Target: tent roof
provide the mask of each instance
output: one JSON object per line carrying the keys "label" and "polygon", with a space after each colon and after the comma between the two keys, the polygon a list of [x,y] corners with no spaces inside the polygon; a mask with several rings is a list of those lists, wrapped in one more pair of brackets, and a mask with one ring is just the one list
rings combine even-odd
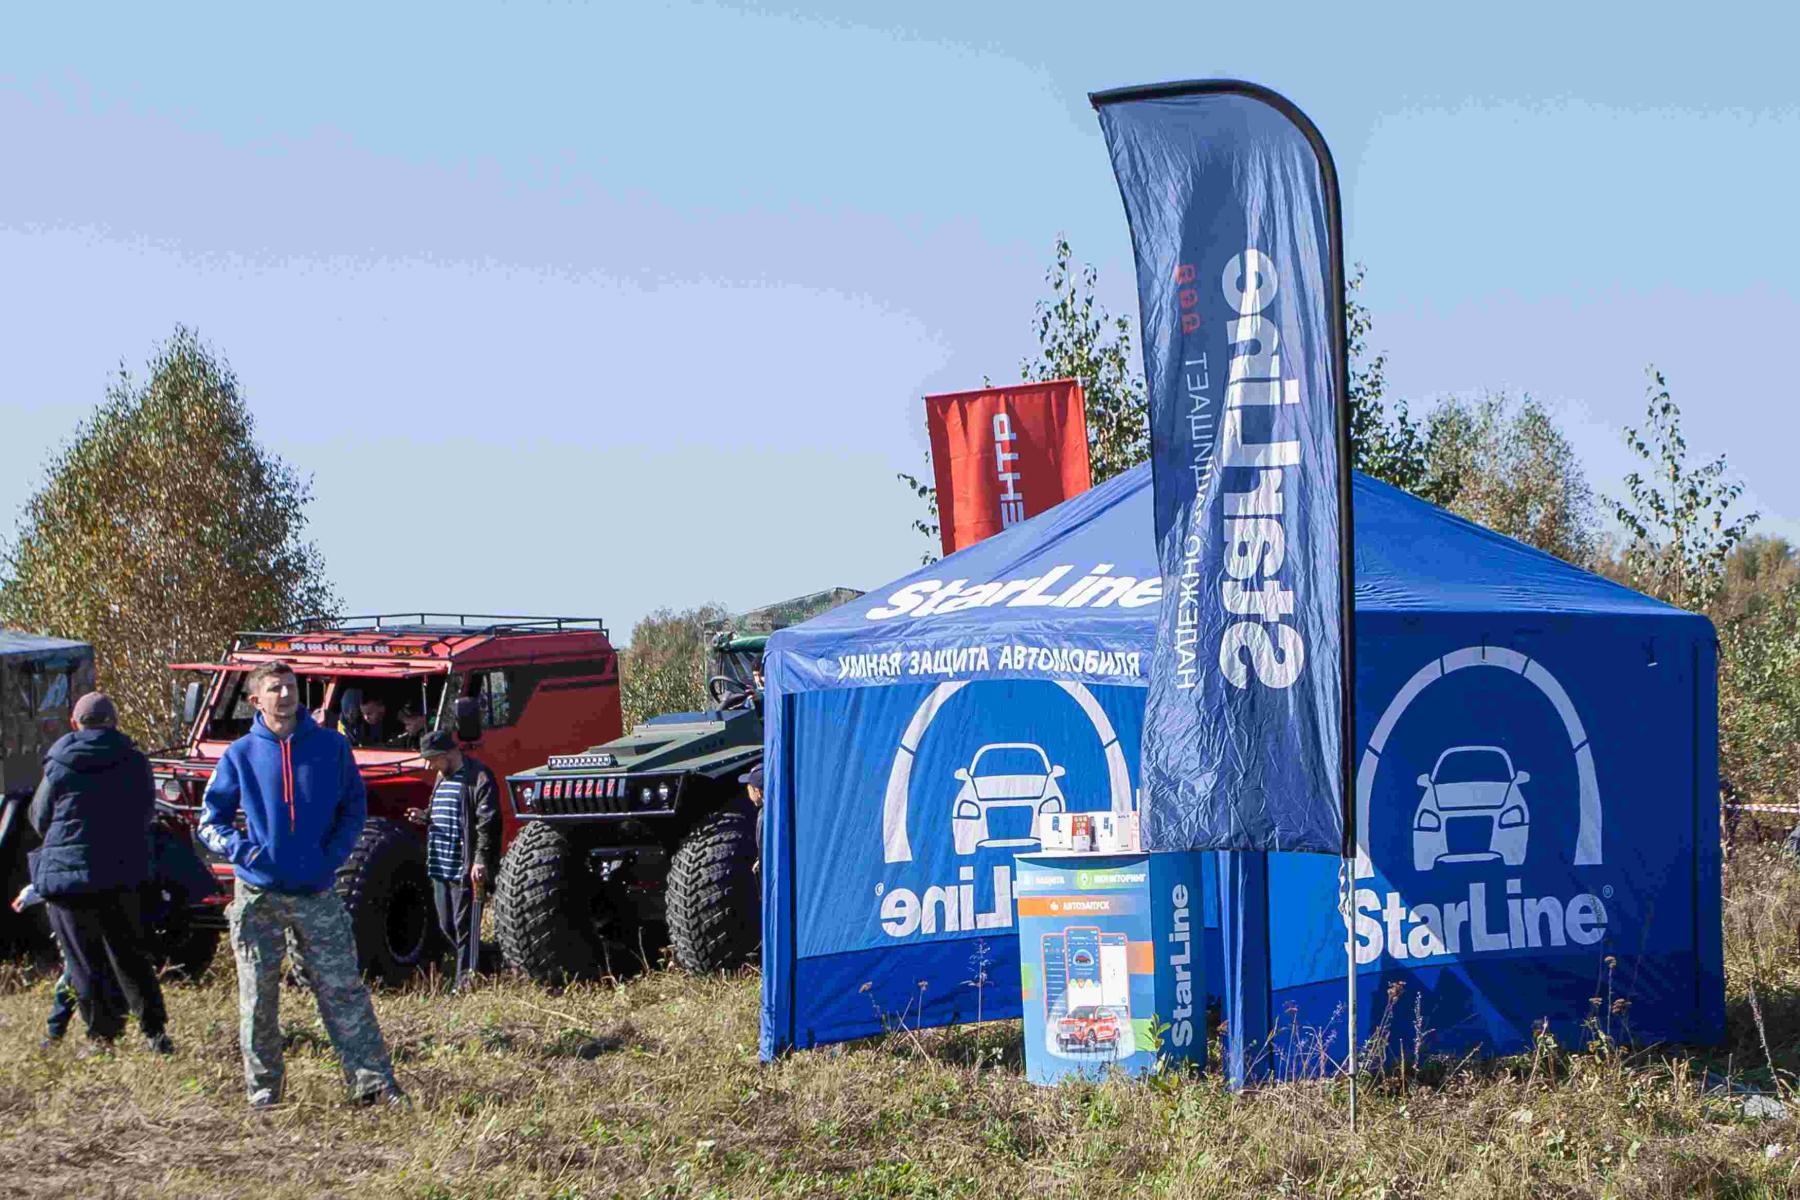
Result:
{"label": "tent roof", "polygon": [[0,656],[30,656],[67,651],[86,652],[90,649],[86,643],[39,635],[17,630],[0,628]]}
{"label": "tent roof", "polygon": [[[903,615],[878,621],[867,616],[908,584],[926,580],[980,582],[1029,578],[1063,565],[1070,568],[1059,582],[1065,587],[1101,564],[1111,564],[1113,576],[1156,577],[1150,466],[1145,463],[1039,515],[802,624],[775,634],[769,647],[818,653],[850,634],[919,635],[928,626],[931,638],[987,633],[1013,625],[1042,631],[1046,625],[1081,626],[1087,635],[1103,640],[1110,625],[1121,643],[1153,641],[1157,605],[1069,608],[992,606],[914,619]],[[1358,472],[1354,479],[1356,555],[1355,586],[1357,612],[1590,614],[1702,620],[1485,528]]]}

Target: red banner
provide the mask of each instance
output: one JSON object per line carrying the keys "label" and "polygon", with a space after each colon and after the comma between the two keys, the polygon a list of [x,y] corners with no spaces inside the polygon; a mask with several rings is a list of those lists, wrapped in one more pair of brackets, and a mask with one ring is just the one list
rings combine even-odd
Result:
{"label": "red banner", "polygon": [[1079,381],[1067,379],[925,397],[927,422],[934,467],[943,550],[946,555],[973,544],[1091,487],[1083,394]]}

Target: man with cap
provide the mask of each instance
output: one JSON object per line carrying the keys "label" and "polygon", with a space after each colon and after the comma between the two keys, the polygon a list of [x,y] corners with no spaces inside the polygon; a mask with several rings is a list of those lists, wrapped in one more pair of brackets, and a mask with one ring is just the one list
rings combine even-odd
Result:
{"label": "man with cap", "polygon": [[[129,737],[118,731],[116,706],[105,693],[91,692],[79,698],[71,712],[71,729],[46,754],[44,774],[27,813],[43,844],[31,862],[31,884],[43,901],[64,954],[65,968],[92,1045],[105,1049],[122,1033],[130,1010],[137,1008],[148,1048],[164,1055],[174,1050],[166,1031],[166,1010],[155,968],[144,950],[138,889],[150,879],[154,786],[150,763]],[[120,985],[112,986],[108,965]]]}
{"label": "man with cap", "polygon": [[501,825],[498,785],[491,769],[463,751],[450,731],[436,730],[425,733],[418,744],[422,757],[439,775],[429,810],[417,808],[407,810],[408,819],[427,828],[427,865],[440,929],[445,940],[456,951],[457,977],[478,966],[480,930],[473,923],[475,889],[485,889],[497,870]]}
{"label": "man with cap", "polygon": [[749,771],[739,776],[737,781],[746,785],[746,791],[750,801],[756,810],[755,840],[757,857],[752,869],[760,871],[762,852],[764,820],[764,768],[760,763]]}

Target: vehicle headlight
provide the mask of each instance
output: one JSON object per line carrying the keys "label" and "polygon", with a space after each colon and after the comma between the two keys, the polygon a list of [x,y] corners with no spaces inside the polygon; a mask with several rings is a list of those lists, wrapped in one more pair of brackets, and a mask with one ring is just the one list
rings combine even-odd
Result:
{"label": "vehicle headlight", "polygon": [[665,805],[669,803],[673,790],[670,783],[666,780],[657,785],[656,794],[659,802]]}
{"label": "vehicle headlight", "polygon": [[184,792],[180,782],[176,778],[170,777],[163,780],[160,786],[160,794],[163,800],[172,804],[180,804],[184,797]]}
{"label": "vehicle headlight", "polygon": [[640,791],[639,798],[641,805],[647,808],[652,806],[655,802],[654,798],[655,794],[653,788],[648,785],[644,785]]}
{"label": "vehicle headlight", "polygon": [[1441,817],[1435,812],[1428,809],[1419,813],[1415,826],[1415,830],[1429,832],[1441,830],[1442,825]]}
{"label": "vehicle headlight", "polygon": [[528,784],[520,788],[518,794],[521,803],[528,806],[534,804],[537,796],[536,788]]}
{"label": "vehicle headlight", "polygon": [[1515,828],[1526,824],[1526,816],[1522,807],[1514,806],[1502,812],[1499,819],[1499,825],[1503,828]]}

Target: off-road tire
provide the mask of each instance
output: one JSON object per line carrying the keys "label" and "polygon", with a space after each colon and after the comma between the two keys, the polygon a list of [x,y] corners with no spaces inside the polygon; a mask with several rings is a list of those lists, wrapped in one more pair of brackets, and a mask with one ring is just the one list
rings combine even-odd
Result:
{"label": "off-road tire", "polygon": [[147,917],[144,926],[144,940],[153,964],[165,979],[196,980],[206,971],[216,956],[222,933],[218,929],[194,928],[191,922],[186,893],[175,889],[160,920]]}
{"label": "off-road tire", "polygon": [[583,852],[568,835],[550,823],[526,822],[504,857],[494,892],[495,921],[505,962],[542,985],[559,986],[570,981],[630,974],[643,967],[640,955],[626,936],[628,926],[612,913]]}
{"label": "off-road tire", "polygon": [[25,823],[24,808],[29,796],[0,797],[0,816],[9,804],[19,806],[6,842],[0,846],[0,904],[0,960],[17,959],[30,963],[36,971],[48,973],[60,969],[60,953],[50,929],[43,904],[37,905],[20,914],[11,912],[10,902],[29,881],[27,858],[28,845],[35,844],[35,836]]}
{"label": "off-road tire", "polygon": [[686,971],[701,974],[731,969],[757,960],[760,948],[761,922],[761,878],[755,869],[755,815],[738,809],[725,809],[703,818],[682,841],[671,860],[667,882],[667,920],[676,962]]}
{"label": "off-road tire", "polygon": [[367,978],[391,987],[399,987],[437,961],[439,941],[422,837],[392,821],[378,818],[367,821],[356,846],[336,875],[336,890],[349,911],[359,965]]}
{"label": "off-road tire", "polygon": [[212,876],[191,839],[153,835],[153,881],[139,895],[146,952],[165,979],[197,980],[214,961],[222,935],[220,929],[194,926],[192,906],[196,899],[180,880],[208,880]]}

